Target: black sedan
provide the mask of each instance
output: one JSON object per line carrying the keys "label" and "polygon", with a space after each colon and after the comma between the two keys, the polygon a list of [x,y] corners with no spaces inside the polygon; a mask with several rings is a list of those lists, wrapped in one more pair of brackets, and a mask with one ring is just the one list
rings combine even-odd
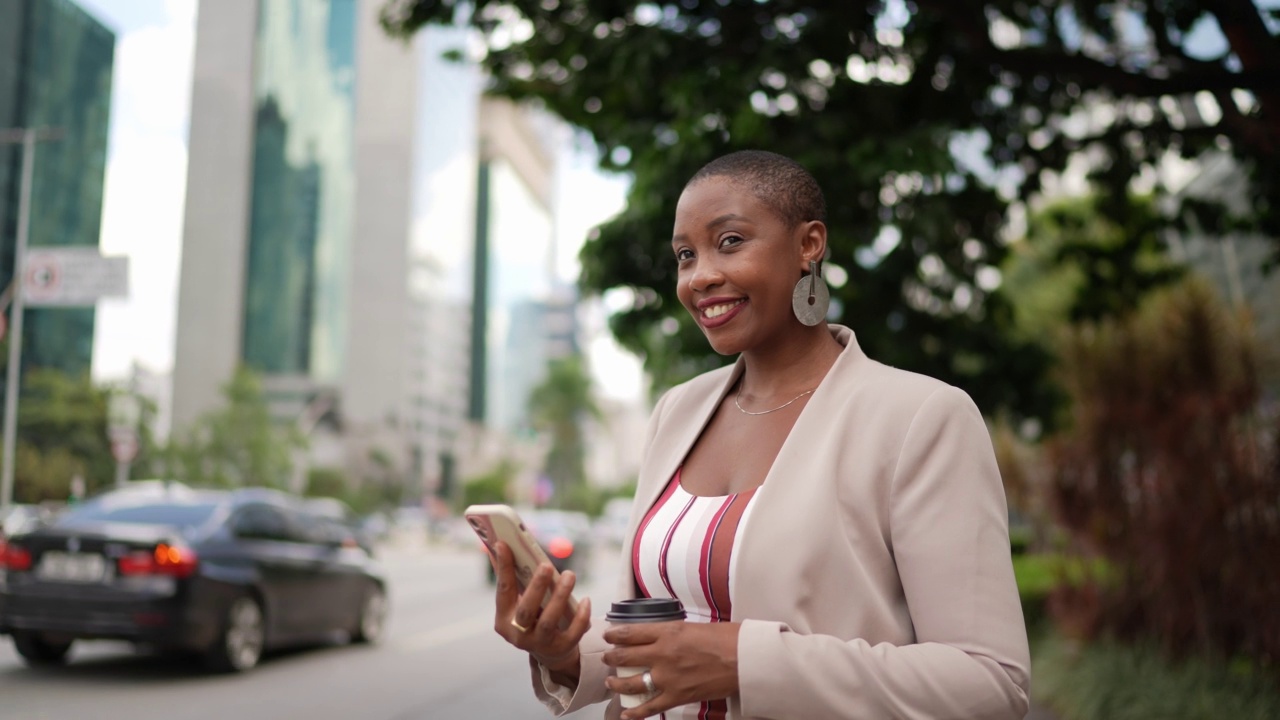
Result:
{"label": "black sedan", "polygon": [[[569,570],[575,572],[578,584],[584,581],[590,567],[592,548],[589,517],[582,512],[541,509],[519,509],[519,514],[525,526],[533,535],[557,571],[562,572]],[[492,564],[488,562],[486,549],[487,578],[491,584],[496,582],[496,577]]]}
{"label": "black sedan", "polygon": [[199,653],[215,671],[242,671],[255,667],[265,649],[316,641],[342,630],[355,642],[376,642],[382,630],[387,606],[385,581],[368,554],[348,535],[308,513],[296,498],[270,490],[200,491],[173,484],[113,490],[68,511],[51,524],[0,542],[0,633],[10,634],[19,654],[30,664],[60,664],[76,639],[120,639],[170,651]]}

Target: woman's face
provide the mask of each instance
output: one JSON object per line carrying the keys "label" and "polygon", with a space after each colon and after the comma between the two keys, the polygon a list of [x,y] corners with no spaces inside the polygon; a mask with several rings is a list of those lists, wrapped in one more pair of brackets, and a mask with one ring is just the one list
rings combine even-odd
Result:
{"label": "woman's face", "polygon": [[[728,355],[768,346],[780,333],[802,327],[791,312],[792,289],[807,266],[806,250],[813,253],[812,226],[822,223],[805,223],[790,229],[776,211],[727,177],[709,177],[685,189],[677,205],[672,247],[679,268],[677,294],[681,304],[689,311],[718,353]],[[820,234],[825,243],[825,227]]]}

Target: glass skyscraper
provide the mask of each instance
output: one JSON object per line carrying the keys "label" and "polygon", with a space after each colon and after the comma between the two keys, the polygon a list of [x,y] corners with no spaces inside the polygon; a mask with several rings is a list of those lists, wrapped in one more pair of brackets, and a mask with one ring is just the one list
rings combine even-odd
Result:
{"label": "glass skyscraper", "polygon": [[[29,246],[98,246],[101,221],[115,37],[113,33],[70,0],[3,0],[0,4],[0,128],[49,127],[61,129],[60,139],[38,143],[34,168]],[[24,322],[23,368],[52,367],[75,375],[90,371],[95,318],[93,308],[29,308]],[[0,288],[8,285],[13,275],[22,163],[21,145],[0,145]]]}
{"label": "glass skyscraper", "polygon": [[255,50],[253,153],[242,348],[244,364],[268,375],[302,376],[319,383],[334,383],[342,373],[347,320],[347,259],[351,250],[355,197],[354,145],[356,0],[295,0],[294,2],[260,2]]}

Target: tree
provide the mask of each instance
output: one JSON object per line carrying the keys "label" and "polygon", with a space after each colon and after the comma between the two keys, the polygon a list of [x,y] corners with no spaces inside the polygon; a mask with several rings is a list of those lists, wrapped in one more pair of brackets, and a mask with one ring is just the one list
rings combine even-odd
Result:
{"label": "tree", "polygon": [[[1251,179],[1253,217],[1238,217],[1206,203],[1189,201],[1160,221],[1172,225],[1192,216],[1209,232],[1247,224],[1280,238],[1280,134],[1280,43],[1272,32],[1278,11],[1260,9],[1248,0],[985,0],[776,0],[693,0],[667,4],[582,0],[392,0],[383,11],[384,26],[405,36],[430,23],[464,22],[481,31],[487,42],[482,60],[495,94],[536,101],[588,132],[600,148],[601,167],[633,176],[627,209],[593,233],[583,249],[583,286],[591,292],[626,286],[636,291],[634,308],[613,318],[613,331],[626,346],[641,353],[660,386],[724,361],[712,356],[690,320],[670,302],[676,270],[668,245],[675,203],[685,179],[710,158],[738,148],[763,147],[794,157],[813,172],[828,195],[834,315],[857,330],[860,343],[881,360],[943,378],[967,389],[984,409],[1039,416],[1051,410],[1052,395],[1039,392],[1049,358],[1039,344],[1016,337],[997,269],[1008,251],[1001,239],[1009,205],[1032,197],[1075,158],[1086,159],[1102,213],[1121,219],[1138,178],[1160,199],[1172,190],[1152,169],[1169,155],[1193,158],[1212,148],[1232,152]],[[1222,30],[1223,47],[1201,47],[1216,26]]]}
{"label": "tree", "polygon": [[176,434],[167,452],[165,465],[168,476],[196,485],[284,487],[290,475],[293,450],[305,442],[292,426],[276,424],[271,418],[258,375],[242,366],[222,389],[227,404],[224,408],[208,413],[182,435]]}
{"label": "tree", "polygon": [[460,502],[455,509],[460,512],[467,507],[474,504],[484,504],[507,503],[511,501],[511,486],[517,473],[517,466],[509,460],[504,459],[486,473],[467,479],[463,486]]}
{"label": "tree", "polygon": [[1082,323],[1064,334],[1063,382],[1073,398],[1071,427],[1048,443],[1053,507],[1082,552],[1104,557],[1111,569],[1101,586],[1062,590],[1060,613],[1076,629],[1151,639],[1173,654],[1210,653],[1226,658],[1248,658],[1265,667],[1280,655],[1280,575],[1259,570],[1259,560],[1280,554],[1277,502],[1280,490],[1280,416],[1273,405],[1262,402],[1257,345],[1246,313],[1228,309],[1204,279],[1193,278],[1148,297],[1137,311],[1119,320]]}
{"label": "tree", "polygon": [[601,413],[592,396],[591,380],[579,356],[572,355],[549,362],[545,379],[532,391],[528,400],[528,407],[534,428],[549,434],[551,442],[545,466],[545,473],[552,483],[555,498],[561,503],[578,496],[587,485],[584,465],[585,455],[584,420],[601,418]]}
{"label": "tree", "polygon": [[[25,374],[19,406],[17,446],[15,469],[15,499],[24,502],[67,499],[71,480],[76,475],[83,477],[89,492],[112,484],[115,473],[115,461],[111,452],[107,431],[107,407],[113,388],[94,385],[87,373],[76,378],[50,368],[35,368]],[[144,476],[150,472],[157,452],[150,426],[155,409],[153,404],[144,400],[139,425],[139,450],[131,466],[132,477]]]}

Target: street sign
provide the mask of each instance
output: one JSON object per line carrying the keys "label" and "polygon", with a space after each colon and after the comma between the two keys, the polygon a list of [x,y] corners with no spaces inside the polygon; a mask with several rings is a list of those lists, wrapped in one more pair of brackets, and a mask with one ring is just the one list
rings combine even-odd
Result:
{"label": "street sign", "polygon": [[27,306],[93,306],[103,297],[124,297],[128,295],[128,258],[124,256],[103,257],[96,247],[42,247],[27,249],[23,282],[23,295]]}
{"label": "street sign", "polygon": [[129,391],[117,391],[110,395],[108,401],[108,435],[112,454],[117,463],[116,485],[122,485],[128,477],[128,466],[136,457],[139,446],[138,428],[142,409],[141,399]]}
{"label": "street sign", "polygon": [[137,395],[127,391],[119,391],[109,394],[107,411],[108,419],[108,432],[113,436],[120,433],[136,433],[141,416],[142,408],[141,401]]}
{"label": "street sign", "polygon": [[121,433],[110,438],[111,451],[114,459],[120,464],[127,464],[132,462],[136,456],[138,451],[138,439],[136,434],[128,433],[130,434]]}

